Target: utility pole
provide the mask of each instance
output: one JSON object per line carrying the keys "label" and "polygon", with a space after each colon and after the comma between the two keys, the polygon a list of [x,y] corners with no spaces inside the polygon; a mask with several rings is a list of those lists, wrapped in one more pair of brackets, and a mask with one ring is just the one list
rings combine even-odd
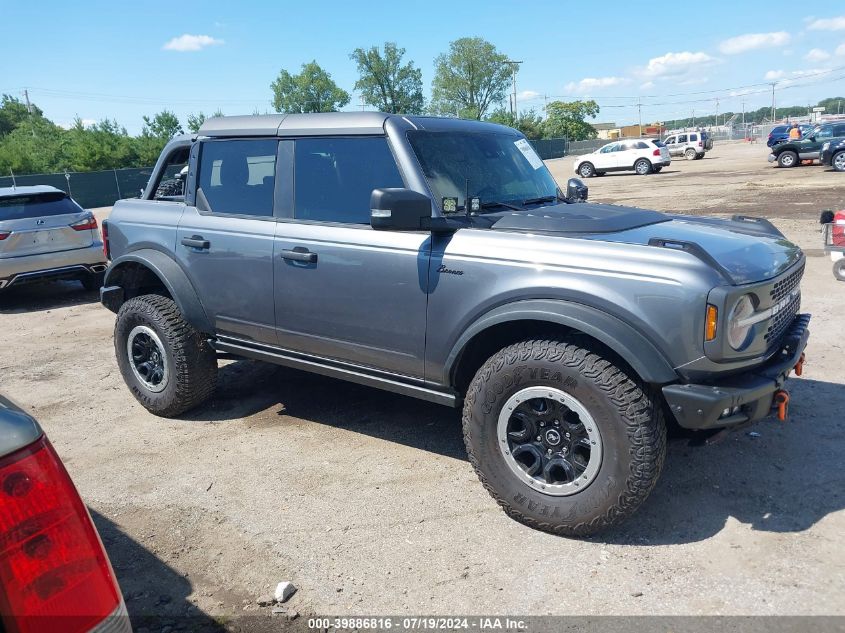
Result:
{"label": "utility pole", "polygon": [[362,94],[360,95],[359,95],[361,111],[364,111],[365,107],[365,98],[363,94]]}
{"label": "utility pole", "polygon": [[695,110],[693,107],[692,112],[692,127],[695,128]]}
{"label": "utility pole", "polygon": [[745,101],[743,98],[742,103],[742,121],[743,129],[745,129]]}
{"label": "utility pole", "polygon": [[516,75],[519,64],[523,63],[522,61],[512,60],[507,60],[503,63],[510,65],[512,72],[512,84],[513,88],[512,99],[512,114],[514,122],[515,123],[518,117],[517,99],[516,82]]}
{"label": "utility pole", "polygon": [[25,98],[26,105],[32,136],[34,137],[36,136],[32,119],[32,110],[33,110],[28,94],[28,90],[24,89],[23,93]]}
{"label": "utility pole", "polygon": [[774,124],[776,116],[776,111],[775,90],[776,82],[771,82],[772,90],[772,114],[771,119]]}
{"label": "utility pole", "polygon": [[638,123],[639,137],[642,138],[642,128],[641,105],[641,99],[638,95],[638,101],[637,105],[638,111]]}

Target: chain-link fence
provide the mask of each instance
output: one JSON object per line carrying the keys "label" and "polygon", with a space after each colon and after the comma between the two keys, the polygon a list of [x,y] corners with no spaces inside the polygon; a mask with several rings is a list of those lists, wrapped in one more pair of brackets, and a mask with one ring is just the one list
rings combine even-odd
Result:
{"label": "chain-link fence", "polygon": [[79,204],[85,208],[92,208],[110,206],[120,199],[138,197],[150,178],[153,168],[134,168],[89,172],[73,172],[0,177],[0,187],[43,185],[49,185],[65,191]]}

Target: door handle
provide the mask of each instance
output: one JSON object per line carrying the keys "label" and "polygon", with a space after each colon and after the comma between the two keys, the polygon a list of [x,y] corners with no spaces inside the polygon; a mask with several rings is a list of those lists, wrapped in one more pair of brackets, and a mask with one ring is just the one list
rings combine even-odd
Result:
{"label": "door handle", "polygon": [[210,249],[210,242],[206,240],[201,236],[197,235],[193,235],[192,237],[186,237],[181,240],[181,244],[188,247],[200,249]]}
{"label": "door handle", "polygon": [[281,250],[281,257],[286,260],[310,263],[316,263],[318,259],[317,253],[311,252],[300,247],[300,250],[295,249],[291,250]]}

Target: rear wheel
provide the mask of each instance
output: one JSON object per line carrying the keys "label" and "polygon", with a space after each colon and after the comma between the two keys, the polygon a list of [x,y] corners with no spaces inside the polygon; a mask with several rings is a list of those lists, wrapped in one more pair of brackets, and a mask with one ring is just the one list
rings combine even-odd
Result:
{"label": "rear wheel", "polygon": [[688,148],[685,152],[684,154],[686,159],[690,161],[695,159],[697,155],[696,151],[692,148]]}
{"label": "rear wheel", "polygon": [[464,439],[471,463],[486,489],[509,516],[533,528],[564,535],[585,536],[617,524],[628,518],[646,498],[659,477],[665,454],[666,429],[658,401],[639,379],[601,354],[589,341],[575,337],[562,340],[526,340],[503,349],[483,364],[470,385],[463,410]]}
{"label": "rear wheel", "polygon": [[778,156],[777,160],[779,167],[788,168],[796,166],[798,162],[798,157],[796,153],[792,151],[788,150],[780,153]]}
{"label": "rear wheel", "polygon": [[118,365],[125,382],[136,399],[149,411],[163,417],[175,416],[199,405],[210,396],[216,383],[217,367],[216,354],[202,335],[184,320],[175,303],[169,298],[157,295],[144,295],[127,300],[119,311],[115,325],[114,342]]}
{"label": "rear wheel", "polygon": [[589,178],[596,174],[595,168],[592,164],[588,162],[584,162],[579,166],[578,171],[579,175],[584,178]]}
{"label": "rear wheel", "polygon": [[639,159],[634,163],[634,168],[635,172],[639,175],[646,175],[652,172],[652,165],[648,160],[644,159]]}
{"label": "rear wheel", "polygon": [[831,164],[834,170],[838,172],[845,172],[845,149],[835,154],[831,160]]}
{"label": "rear wheel", "polygon": [[839,281],[845,281],[845,258],[835,261],[833,267],[833,273],[835,278]]}

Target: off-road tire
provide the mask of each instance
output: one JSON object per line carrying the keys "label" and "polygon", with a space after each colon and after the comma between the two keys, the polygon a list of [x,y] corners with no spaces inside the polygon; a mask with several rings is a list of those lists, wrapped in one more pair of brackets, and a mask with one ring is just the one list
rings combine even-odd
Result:
{"label": "off-road tire", "polygon": [[584,178],[589,178],[593,176],[597,173],[592,163],[585,162],[579,165],[578,172],[579,175]]}
{"label": "off-road tire", "polygon": [[686,160],[691,161],[696,159],[697,155],[697,154],[695,150],[691,148],[688,148],[690,149],[685,150],[684,157],[685,155]]}
{"label": "off-road tire", "polygon": [[79,279],[86,291],[96,291],[100,289],[104,282],[104,272],[98,273],[90,273]]}
{"label": "off-road tire", "polygon": [[[115,324],[114,341],[117,362],[124,380],[135,398],[150,412],[163,417],[173,417],[196,407],[209,398],[215,388],[217,372],[216,354],[203,335],[186,322],[172,299],[158,295],[143,295],[127,300],[119,310]],[[148,327],[156,333],[163,345],[170,376],[165,388],[159,392],[151,391],[134,375],[127,352],[127,340],[132,330],[139,325]]]}
{"label": "off-road tire", "polygon": [[833,274],[835,278],[839,281],[845,281],[845,257],[834,262],[833,267]]}
{"label": "off-road tire", "polygon": [[635,172],[639,175],[647,175],[653,172],[653,167],[651,163],[646,159],[641,158],[636,161],[633,166]]}
{"label": "off-road tire", "polygon": [[794,167],[799,164],[798,155],[794,152],[790,150],[787,150],[780,153],[777,158],[777,162],[779,167],[786,168]]}
{"label": "off-road tire", "polygon": [[[502,349],[481,367],[470,384],[463,408],[463,435],[470,461],[485,488],[509,516],[533,528],[565,536],[586,536],[617,525],[632,515],[652,490],[662,469],[666,448],[666,427],[659,398],[629,370],[614,362],[589,339],[578,335],[566,339],[526,340]],[[512,395],[529,386],[552,387],[570,394],[589,409],[601,433],[603,446],[601,465],[595,479],[582,490],[569,496],[548,496],[516,476],[506,462],[499,445],[497,426],[500,410]]]}

